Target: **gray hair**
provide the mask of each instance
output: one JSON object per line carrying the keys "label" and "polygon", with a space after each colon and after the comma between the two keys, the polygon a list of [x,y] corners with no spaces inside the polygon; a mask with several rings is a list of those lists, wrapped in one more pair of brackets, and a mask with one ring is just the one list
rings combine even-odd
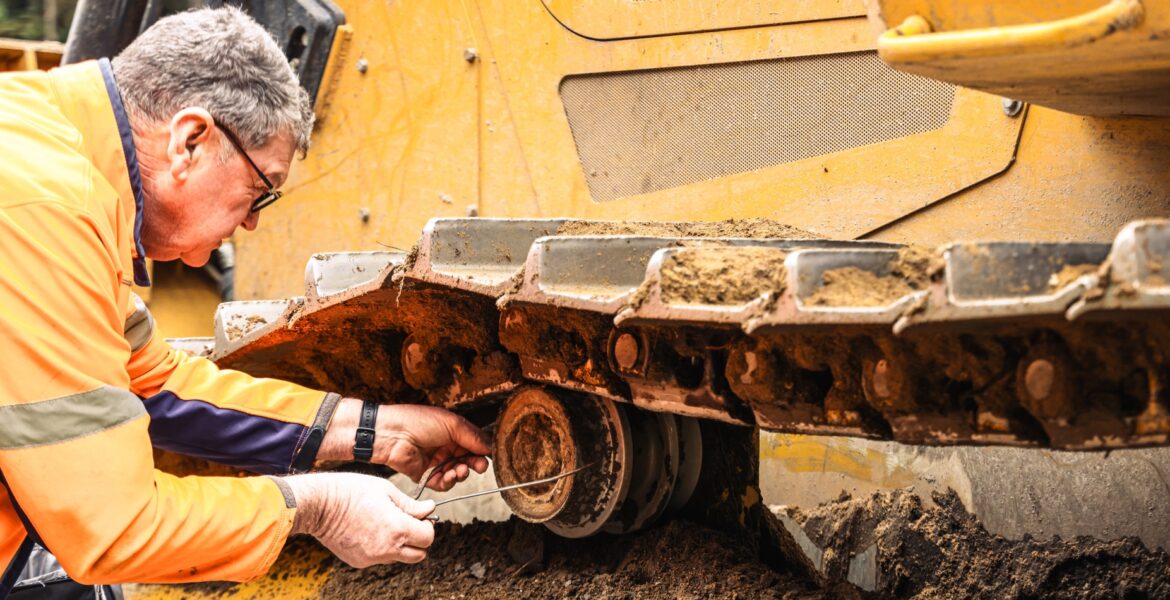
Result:
{"label": "gray hair", "polygon": [[136,124],[153,124],[168,121],[184,107],[202,107],[210,113],[219,125],[230,128],[248,148],[260,148],[282,132],[291,135],[301,153],[307,150],[313,123],[313,113],[308,96],[273,38],[247,14],[231,6],[217,9],[197,9],[163,18],[140,35],[112,61],[114,75],[131,120]]}

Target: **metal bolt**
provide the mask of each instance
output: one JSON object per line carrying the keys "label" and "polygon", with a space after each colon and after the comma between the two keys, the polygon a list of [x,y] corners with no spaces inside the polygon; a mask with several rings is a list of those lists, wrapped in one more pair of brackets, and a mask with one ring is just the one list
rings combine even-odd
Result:
{"label": "metal bolt", "polygon": [[523,313],[513,310],[509,310],[504,313],[503,317],[504,327],[519,326],[523,326],[525,319]]}
{"label": "metal bolt", "polygon": [[478,217],[478,206],[474,205],[468,205],[466,209],[466,217]]}
{"label": "metal bolt", "polygon": [[880,359],[875,364],[873,370],[871,380],[872,389],[877,396],[881,398],[890,398],[889,379],[889,365],[886,359]]}
{"label": "metal bolt", "polygon": [[362,58],[357,61],[356,66],[358,72],[362,74],[366,73],[369,67],[369,64],[367,60]]}
{"label": "metal bolt", "polygon": [[615,363],[622,369],[632,369],[637,365],[640,351],[638,340],[632,333],[621,333],[615,341],[613,351]]}
{"label": "metal bolt", "polygon": [[359,217],[363,223],[368,223],[370,218],[370,212],[368,208],[363,207],[358,210]]}
{"label": "metal bolt", "polygon": [[464,50],[463,55],[463,59],[469,63],[474,63],[478,57],[477,49],[473,47],[469,47]]}
{"label": "metal bolt", "polygon": [[1043,359],[1038,359],[1031,362],[1028,366],[1025,373],[1025,386],[1028,393],[1031,397],[1037,400],[1045,400],[1051,393],[1055,379],[1055,367],[1050,361]]}
{"label": "metal bolt", "polygon": [[1005,114],[1010,117],[1016,117],[1021,113],[1023,106],[1023,101],[1006,98],[1002,98],[1002,107]]}
{"label": "metal bolt", "polygon": [[403,353],[402,365],[407,374],[414,375],[420,373],[425,360],[425,351],[421,344],[409,340],[404,346]]}

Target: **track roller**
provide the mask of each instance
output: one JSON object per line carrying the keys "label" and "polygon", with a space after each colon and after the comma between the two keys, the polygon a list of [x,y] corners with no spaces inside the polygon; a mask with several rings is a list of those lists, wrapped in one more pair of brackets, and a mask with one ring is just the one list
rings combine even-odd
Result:
{"label": "track roller", "polygon": [[636,531],[658,520],[667,510],[683,507],[694,491],[702,463],[702,443],[697,423],[693,419],[645,411],[596,396],[541,388],[525,388],[509,398],[498,419],[494,457],[496,474],[501,485],[544,478],[588,464],[594,465],[575,476],[551,484],[506,491],[502,497],[517,516],[530,522],[541,523],[562,537],[581,538],[601,531],[618,534]]}

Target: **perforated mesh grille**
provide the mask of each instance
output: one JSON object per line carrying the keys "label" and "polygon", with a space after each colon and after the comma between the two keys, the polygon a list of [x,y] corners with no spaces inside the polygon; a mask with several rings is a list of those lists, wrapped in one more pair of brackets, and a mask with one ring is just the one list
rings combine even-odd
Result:
{"label": "perforated mesh grille", "polygon": [[561,83],[560,93],[592,197],[600,201],[659,190],[848,149],[939,128],[947,121],[954,96],[953,86],[892,70],[873,51],[718,65],[566,77]]}

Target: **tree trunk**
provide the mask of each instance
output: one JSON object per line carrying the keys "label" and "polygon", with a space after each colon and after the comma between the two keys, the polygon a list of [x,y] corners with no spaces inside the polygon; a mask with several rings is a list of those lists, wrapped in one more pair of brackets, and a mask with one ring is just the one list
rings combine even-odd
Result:
{"label": "tree trunk", "polygon": [[59,41],[58,20],[58,5],[57,0],[43,0],[43,8],[44,38],[48,40]]}

